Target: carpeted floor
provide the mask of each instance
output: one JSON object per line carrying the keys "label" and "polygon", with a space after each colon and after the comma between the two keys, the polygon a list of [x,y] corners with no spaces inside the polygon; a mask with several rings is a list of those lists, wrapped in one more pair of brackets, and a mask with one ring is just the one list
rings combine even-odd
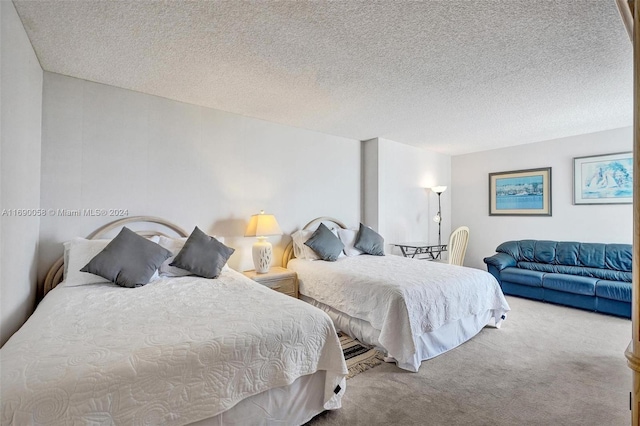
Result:
{"label": "carpeted floor", "polygon": [[335,425],[536,425],[625,426],[630,424],[629,393],[631,386],[631,371],[626,365],[624,351],[631,338],[631,321],[609,316],[513,297],[507,297],[512,309],[501,329],[486,328],[470,341],[436,358],[423,362],[418,373],[407,372],[387,363],[364,372],[349,380],[341,409],[323,413],[310,422],[312,426]]}

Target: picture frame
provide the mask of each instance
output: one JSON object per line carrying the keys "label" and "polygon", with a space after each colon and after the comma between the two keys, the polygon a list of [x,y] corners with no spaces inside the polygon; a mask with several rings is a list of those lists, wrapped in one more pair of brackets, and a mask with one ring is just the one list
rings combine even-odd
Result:
{"label": "picture frame", "polygon": [[552,167],[489,173],[489,216],[552,216],[552,188],[551,183]]}
{"label": "picture frame", "polygon": [[633,202],[633,152],[628,152],[617,153],[580,157],[574,157],[573,200],[573,205],[614,204],[628,204]]}

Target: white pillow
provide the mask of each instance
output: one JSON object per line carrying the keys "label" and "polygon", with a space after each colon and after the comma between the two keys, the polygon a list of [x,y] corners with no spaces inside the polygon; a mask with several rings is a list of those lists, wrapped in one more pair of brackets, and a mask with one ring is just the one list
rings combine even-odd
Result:
{"label": "white pillow", "polygon": [[[169,266],[174,260],[177,255],[184,246],[188,238],[187,237],[177,238],[170,238],[161,236],[158,242],[160,246],[165,248],[174,254],[163,262],[159,269],[159,274],[164,277],[179,277],[193,275],[191,272],[174,266]],[[218,241],[224,244],[224,237],[220,237],[214,236]],[[230,269],[230,268],[226,262],[222,269],[222,271]]]}
{"label": "white pillow", "polygon": [[[64,263],[63,274],[63,281],[61,284],[66,287],[80,286],[80,285],[110,282],[104,278],[93,274],[79,271],[88,263],[110,243],[113,239],[102,239],[90,240],[76,236],[73,240],[63,243],[64,249],[63,259]],[[153,236],[148,238],[152,242],[159,243],[159,236]],[[150,282],[159,278],[157,270],[150,280]]]}
{"label": "white pillow", "polygon": [[[318,256],[313,249],[304,244],[312,235],[315,232],[311,230],[299,230],[292,234],[294,256],[299,259],[312,260],[321,260],[321,257]],[[339,238],[338,231],[334,228],[330,228],[331,232],[337,237]],[[345,257],[345,253],[341,252],[338,258]]]}
{"label": "white pillow", "polygon": [[66,287],[78,286],[88,284],[103,283],[110,282],[101,276],[79,271],[107,246],[111,240],[107,239],[89,240],[79,237],[64,243],[65,252],[64,253],[64,279],[61,284]]}
{"label": "white pillow", "polygon": [[357,238],[358,230],[344,229],[338,229],[338,235],[340,239],[345,246],[343,250],[346,256],[358,256],[364,253],[362,251],[354,247]]}

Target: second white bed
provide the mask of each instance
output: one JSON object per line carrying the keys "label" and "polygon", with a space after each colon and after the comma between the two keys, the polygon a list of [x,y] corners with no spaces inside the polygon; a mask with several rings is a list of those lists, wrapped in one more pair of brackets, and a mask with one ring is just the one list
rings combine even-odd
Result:
{"label": "second white bed", "polygon": [[434,357],[455,347],[475,336],[486,325],[491,322],[498,328],[510,308],[497,282],[489,273],[476,269],[394,256],[378,256],[363,255],[341,258],[333,262],[292,259],[286,267],[297,272],[301,298],[328,313],[338,328],[366,344],[377,346],[386,352],[389,358],[395,359],[399,367],[411,371],[417,371],[422,361]]}

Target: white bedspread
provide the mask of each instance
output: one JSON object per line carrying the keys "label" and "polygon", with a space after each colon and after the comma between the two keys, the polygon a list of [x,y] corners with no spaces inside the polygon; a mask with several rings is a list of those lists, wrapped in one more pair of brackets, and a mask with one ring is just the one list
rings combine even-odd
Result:
{"label": "white bedspread", "polygon": [[425,333],[433,331],[448,323],[490,311],[497,324],[510,308],[495,278],[487,272],[476,269],[390,255],[386,256],[375,256],[364,255],[341,258],[334,262],[293,259],[287,266],[298,273],[300,293],[314,299],[350,316],[367,321],[376,329],[380,331],[379,342],[400,364],[413,364],[416,352],[416,338]]}
{"label": "white bedspread", "polygon": [[333,391],[339,383],[344,390],[344,380],[347,370],[333,324],[325,313],[303,302],[275,292],[247,279],[236,271],[228,270],[215,280],[188,277],[159,280],[140,288],[129,289],[103,283],[73,288],[57,288],[47,295],[31,318],[0,350],[2,424],[152,424],[183,425],[216,415],[230,408],[243,399],[272,388],[291,384],[296,378],[322,370],[327,370],[324,401],[326,409],[339,408],[342,392],[336,396]]}

